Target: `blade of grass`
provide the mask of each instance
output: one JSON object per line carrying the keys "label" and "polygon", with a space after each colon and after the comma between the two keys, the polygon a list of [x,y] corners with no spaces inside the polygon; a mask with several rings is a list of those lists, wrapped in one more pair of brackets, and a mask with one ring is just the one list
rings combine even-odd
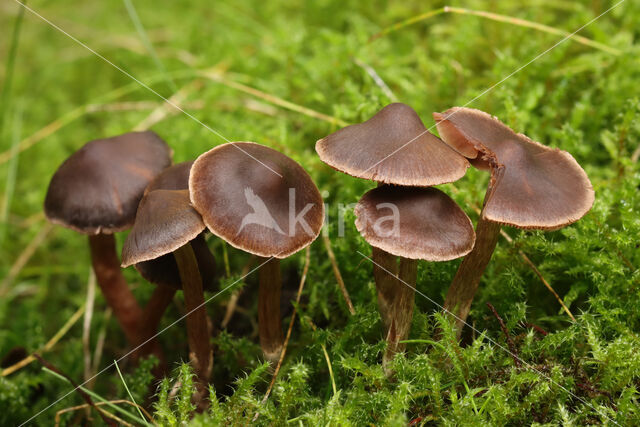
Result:
{"label": "blade of grass", "polygon": [[480,17],[493,21],[506,23],[564,37],[566,37],[578,43],[618,56],[622,54],[622,51],[591,39],[543,24],[515,17],[488,12],[455,7],[446,6],[443,8],[434,10],[402,21],[384,29],[370,38],[369,43],[388,34],[443,13],[450,13]]}
{"label": "blade of grass", "polygon": [[90,269],[88,283],[87,287],[86,306],[85,314],[83,322],[83,333],[82,337],[84,372],[84,382],[88,381],[91,377],[91,359],[90,338],[91,322],[93,315],[95,296],[96,278],[93,269]]}
{"label": "blade of grass", "polygon": [[355,310],[347,290],[339,268],[337,262],[336,258],[331,246],[331,242],[327,234],[323,232],[322,235],[323,242],[332,266],[333,271],[342,293],[346,303],[349,311],[351,315],[355,315]]}
{"label": "blade of grass", "polygon": [[22,108],[17,108],[15,113],[11,149],[12,157],[8,166],[4,197],[3,196],[2,209],[0,215],[0,246],[3,246],[8,228],[8,219],[15,190],[19,156],[17,155],[18,145],[20,141],[22,130]]}
{"label": "blade of grass", "polygon": [[[116,400],[112,400],[107,402],[95,402],[96,407],[104,406],[108,404],[127,404],[138,408],[143,411],[146,416],[150,419],[152,418],[150,414],[143,407],[127,400],[120,399]],[[57,411],[55,419],[56,426],[60,424],[60,416],[65,413],[79,410],[87,408],[89,406],[86,404],[82,404]],[[115,420],[124,425],[133,426],[133,424],[130,424],[110,413],[105,411],[105,415],[112,417]]]}
{"label": "blade of grass", "polygon": [[52,231],[54,228],[51,223],[44,223],[39,231],[19,255],[11,267],[7,275],[0,284],[0,297],[4,296],[9,292],[10,286],[15,279],[20,273],[24,267],[35,253],[38,248],[44,241]]}
{"label": "blade of grass", "polygon": [[[129,412],[114,404],[110,401],[102,397],[93,391],[89,390],[82,386],[76,387],[81,390],[92,398],[104,403],[104,405],[110,408],[133,421],[134,421],[143,425],[148,425],[149,423],[145,420],[140,418],[134,414]],[[50,374],[63,381],[64,381],[73,386],[73,385],[68,379],[61,375],[43,366],[43,371]]]}
{"label": "blade of grass", "polygon": [[[331,362],[328,352],[324,344],[320,344],[322,350],[328,367],[334,397],[337,393],[337,389]],[[318,329],[309,317],[305,317],[307,322],[314,332]]]}
{"label": "blade of grass", "polygon": [[[105,416],[115,421],[121,425],[127,427],[136,427],[132,424],[127,422],[113,414],[99,407],[105,404],[102,402],[98,402],[93,405],[94,408]],[[61,415],[68,412],[78,411],[83,409],[88,410],[92,407],[87,404],[82,404],[84,405],[79,405],[57,411],[54,419],[55,421],[55,427],[59,427],[61,420]],[[121,402],[119,401],[111,401],[114,402]]]}
{"label": "blade of grass", "polygon": [[92,374],[88,383],[87,384],[87,388],[92,389],[96,379],[96,375],[95,375],[99,368],[106,338],[107,327],[112,314],[111,308],[107,307],[104,312],[103,319],[103,324],[98,334],[96,345],[94,351],[91,369],[92,369]]}
{"label": "blade of grass", "polygon": [[148,36],[133,4],[131,0],[123,0],[125,7],[130,18],[135,27],[142,42],[152,58],[158,70],[166,76],[166,82],[174,93],[178,90],[176,84],[170,76],[167,70],[157,54]]}
{"label": "blade of grass", "polygon": [[0,96],[0,137],[4,136],[6,117],[8,110],[8,106],[10,102],[10,93],[12,88],[15,65],[15,61],[19,40],[25,9],[24,7],[20,7],[16,18],[14,27],[11,38],[10,47],[5,67],[5,77]]}
{"label": "blade of grass", "polygon": [[113,361],[119,376],[129,397],[134,404],[138,412],[138,413],[143,420],[145,420],[145,424],[148,424],[138,405],[132,395],[120,370],[118,365],[117,360],[113,359],[115,360]]}
{"label": "blade of grass", "polygon": [[346,122],[338,118],[324,114],[306,107],[299,105],[276,96],[259,90],[233,80],[223,75],[218,71],[209,69],[199,71],[199,75],[228,87],[235,89],[266,101],[286,109],[300,113],[304,115],[325,121],[340,126],[347,126]]}
{"label": "blade of grass", "polygon": [[[65,335],[84,313],[86,305],[82,305],[65,323],[62,327],[38,352],[38,353],[42,354],[52,349],[59,340]],[[1,373],[2,377],[7,376],[28,365],[36,359],[32,354],[24,359],[11,366],[2,370]]]}
{"label": "blade of grass", "polygon": [[157,123],[163,120],[170,115],[180,113],[174,106],[181,106],[185,100],[192,91],[196,90],[202,86],[202,82],[199,80],[194,80],[175,92],[169,99],[169,103],[163,102],[143,120],[132,129],[135,131],[140,131],[148,129]]}
{"label": "blade of grass", "polygon": [[43,365],[43,369],[47,369],[48,371],[53,372],[67,380],[81,396],[85,401],[85,402],[97,411],[105,423],[110,426],[117,426],[112,420],[105,416],[103,412],[95,406],[91,397],[78,386],[70,377],[55,366],[46,360],[42,358],[39,354],[34,354],[35,358]]}
{"label": "blade of grass", "polygon": [[[53,121],[30,136],[20,141],[17,153],[14,153],[10,150],[0,153],[0,164],[5,163],[14,156],[30,148],[67,125],[89,113],[96,111],[96,104],[108,103],[141,89],[138,83],[134,82],[128,84],[107,93],[101,96],[96,100],[76,108],[70,111]],[[171,74],[176,78],[186,78],[197,73],[193,70],[183,70]],[[164,76],[153,76],[145,80],[147,85],[163,81]]]}

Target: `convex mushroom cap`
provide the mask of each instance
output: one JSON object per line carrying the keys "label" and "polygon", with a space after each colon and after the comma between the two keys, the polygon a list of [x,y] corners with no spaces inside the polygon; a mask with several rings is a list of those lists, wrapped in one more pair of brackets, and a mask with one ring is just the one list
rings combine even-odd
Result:
{"label": "convex mushroom cap", "polygon": [[473,249],[475,238],[472,222],[457,204],[443,192],[434,188],[398,187],[384,185],[368,191],[356,205],[354,212],[356,216],[356,228],[368,243],[391,254],[407,258],[431,261],[445,261],[455,259],[465,255]]}
{"label": "convex mushroom cap", "polygon": [[594,191],[586,173],[568,152],[544,146],[522,134],[516,133],[497,119],[484,112],[470,108],[454,107],[443,113],[433,113],[442,139],[462,154],[476,157],[489,166],[492,174],[490,188],[486,198],[483,213],[483,218],[498,223],[528,229],[551,230],[561,228],[578,220],[588,212],[594,201]]}
{"label": "convex mushroom cap", "polygon": [[181,282],[176,262],[171,253],[191,241],[204,284],[208,285],[212,282],[215,262],[204,241],[200,234],[205,228],[201,215],[190,206],[188,190],[152,190],[144,196],[139,205],[134,225],[123,247],[122,254],[122,266],[126,267],[135,263],[137,268],[146,279],[154,283],[175,287],[181,287]]}
{"label": "convex mushroom cap", "polygon": [[324,207],[322,198],[311,178],[299,164],[280,152],[253,142],[233,142],[221,145],[201,155],[192,166],[189,186],[192,205],[199,212],[210,231],[235,247],[262,257],[285,258],[310,244],[319,235],[324,219]]}
{"label": "convex mushroom cap", "polygon": [[348,126],[316,142],[316,150],[322,161],[341,172],[360,178],[384,183],[408,186],[432,186],[456,181],[464,175],[469,165],[468,161],[427,130],[416,112],[406,104],[393,103],[386,106],[370,119],[364,123]]}
{"label": "convex mushroom cap", "polygon": [[113,233],[127,229],[133,224],[137,207],[145,188],[153,178],[171,163],[171,150],[165,142],[152,131],[128,133],[110,138],[94,140],[86,144],[66,160],[55,173],[50,182],[44,205],[46,217],[52,222],[86,234]]}

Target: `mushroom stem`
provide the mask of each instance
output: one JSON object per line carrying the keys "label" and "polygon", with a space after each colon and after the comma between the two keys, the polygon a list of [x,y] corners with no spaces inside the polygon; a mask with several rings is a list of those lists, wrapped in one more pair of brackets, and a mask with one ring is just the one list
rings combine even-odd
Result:
{"label": "mushroom stem", "polygon": [[261,258],[262,265],[259,270],[259,289],[258,312],[260,343],[265,357],[269,362],[274,363],[278,361],[282,348],[284,340],[281,321],[280,310],[281,281],[280,260],[275,258],[268,260],[265,258]]}
{"label": "mushroom stem", "polygon": [[195,255],[192,246],[188,243],[173,252],[178,267],[183,289],[185,302],[187,331],[190,356],[198,380],[196,384],[198,394],[194,399],[201,409],[200,405],[206,395],[207,385],[213,366],[213,354],[211,346],[202,282]]}
{"label": "mushroom stem", "polygon": [[142,345],[138,352],[137,357],[144,357],[154,353],[160,360],[159,372],[164,372],[166,363],[164,356],[158,343],[154,336],[157,332],[162,317],[173,300],[176,290],[169,286],[157,285],[151,297],[144,308],[140,324],[140,338]]}
{"label": "mushroom stem", "polygon": [[500,224],[484,219],[481,215],[476,228],[476,239],[474,248],[463,260],[451,284],[445,299],[444,306],[445,311],[449,314],[453,321],[457,330],[457,338],[461,336],[462,329],[465,323],[470,310],[471,304],[478,288],[480,280],[491,258],[497,243],[501,227]]}
{"label": "mushroom stem", "polygon": [[130,345],[135,346],[139,344],[140,338],[138,331],[138,324],[142,315],[142,311],[122,274],[116,250],[114,234],[98,234],[89,236],[89,242],[93,268],[104,298],[116,317]]}
{"label": "mushroom stem", "polygon": [[385,335],[387,335],[391,322],[393,311],[392,307],[398,287],[398,265],[396,256],[376,247],[372,247],[373,273],[377,291],[377,296],[379,309],[384,328]]}
{"label": "mushroom stem", "polygon": [[414,307],[415,288],[417,279],[417,260],[408,258],[400,257],[399,276],[393,302],[390,313],[390,324],[386,336],[387,344],[387,348],[383,358],[383,366],[388,375],[387,365],[393,358],[396,353],[404,351],[405,344],[399,342],[407,338],[410,330]]}

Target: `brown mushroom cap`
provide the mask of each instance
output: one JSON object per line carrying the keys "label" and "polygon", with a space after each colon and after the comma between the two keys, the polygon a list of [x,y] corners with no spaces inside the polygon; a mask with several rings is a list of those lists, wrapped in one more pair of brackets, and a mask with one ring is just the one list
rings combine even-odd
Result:
{"label": "brown mushroom cap", "polygon": [[138,208],[134,225],[123,247],[122,254],[122,263],[123,267],[157,258],[163,255],[171,253],[192,240],[206,228],[199,213],[192,208],[189,202],[189,190],[154,190],[143,197]]}
{"label": "brown mushroom cap", "polygon": [[152,131],[126,133],[119,136],[91,141],[74,153],[60,166],[51,179],[44,204],[45,214],[50,221],[86,234],[111,233],[130,228],[134,221],[137,207],[145,188],[153,178],[171,163],[171,150],[163,140]]}
{"label": "brown mushroom cap", "polygon": [[157,175],[146,188],[144,194],[146,194],[151,191],[160,189],[169,190],[184,190],[188,189],[188,184],[190,171],[194,161],[187,161],[170,166]]}
{"label": "brown mushroom cap", "polygon": [[[298,163],[281,153],[270,148],[251,142],[235,142],[221,145],[201,155],[195,162],[191,170],[189,186],[192,205],[201,215],[209,230],[233,246],[253,254],[265,257],[285,258],[310,244],[319,235],[324,219],[324,207],[321,195],[308,174]],[[290,221],[290,212],[292,218],[301,217],[306,222]],[[290,191],[294,191],[295,198],[290,197]]]}
{"label": "brown mushroom cap", "polygon": [[[167,286],[178,289],[182,289],[182,285],[177,264],[175,258],[172,253],[168,253],[157,258],[135,264],[136,269],[144,279],[154,284]],[[196,258],[202,279],[204,290],[212,290],[216,275],[216,266],[215,259],[208,247],[203,234],[201,233],[192,240],[190,242]]]}
{"label": "brown mushroom cap", "polygon": [[348,126],[316,142],[316,150],[322,161],[342,172],[356,177],[384,183],[409,186],[430,186],[456,181],[464,175],[469,165],[467,160],[450,148],[434,135],[427,131],[417,113],[410,106],[400,103],[394,103],[386,106],[370,119],[364,123]]}
{"label": "brown mushroom cap", "polygon": [[[354,211],[356,218],[356,228],[368,243],[394,255],[412,259],[421,259],[429,261],[447,261],[466,255],[472,250],[475,242],[475,233],[470,219],[454,201],[441,191],[433,188],[399,187],[384,185],[371,190],[364,195],[357,204]],[[397,227],[394,231],[393,211],[390,205],[397,207]]]}
{"label": "brown mushroom cap", "polygon": [[516,133],[497,119],[484,112],[474,109],[455,107],[443,113],[433,113],[438,129],[444,140],[463,152],[474,150],[481,155],[481,163],[490,165],[492,173],[490,188],[483,211],[483,218],[498,223],[528,229],[551,230],[561,228],[578,220],[588,212],[594,201],[594,191],[586,173],[568,152],[544,146],[521,134]]}

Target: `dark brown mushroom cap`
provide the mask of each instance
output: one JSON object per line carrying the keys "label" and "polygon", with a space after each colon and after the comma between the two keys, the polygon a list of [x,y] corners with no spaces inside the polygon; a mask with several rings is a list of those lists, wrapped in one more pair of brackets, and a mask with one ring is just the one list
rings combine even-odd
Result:
{"label": "dark brown mushroom cap", "polygon": [[[310,244],[319,235],[324,219],[324,207],[322,198],[311,178],[300,165],[286,155],[267,147],[251,142],[235,142],[221,145],[201,155],[195,162],[191,170],[189,187],[192,205],[199,212],[210,231],[233,246],[253,254],[265,257],[285,258]],[[305,221],[295,221],[299,217]],[[295,197],[290,197],[291,191]]]}
{"label": "dark brown mushroom cap", "polygon": [[157,258],[163,255],[171,253],[192,240],[206,228],[199,213],[192,208],[189,202],[189,190],[154,190],[143,197],[138,208],[135,222],[122,250],[122,263],[123,267]]}
{"label": "dark brown mushroom cap", "polygon": [[171,150],[163,140],[152,131],[126,133],[119,136],[91,141],[72,155],[57,169],[50,182],[44,205],[45,214],[50,221],[86,234],[111,233],[130,228],[134,221],[137,207],[145,188],[157,174],[171,164]]}
{"label": "dark brown mushroom cap", "polygon": [[394,103],[385,107],[365,123],[348,126],[316,142],[316,151],[323,162],[340,171],[356,177],[384,183],[409,186],[430,186],[456,181],[464,175],[469,165],[468,161],[445,144],[426,129],[415,111],[406,104]]}
{"label": "dark brown mushroom cap", "polygon": [[490,189],[485,200],[483,215],[485,219],[502,224],[528,229],[551,230],[561,228],[578,220],[588,212],[594,201],[594,191],[586,173],[568,152],[544,146],[521,134],[516,133],[497,119],[484,112],[474,109],[455,107],[443,113],[434,114],[440,134],[446,142],[455,141],[454,146],[469,150],[474,149],[480,154],[479,161],[490,166],[492,173]]}
{"label": "dark brown mushroom cap", "polygon": [[184,190],[188,189],[188,185],[190,170],[193,164],[193,161],[189,161],[176,164],[169,167],[164,170],[158,175],[151,182],[146,188],[144,194],[146,194],[151,191],[160,189],[169,190]]}
{"label": "dark brown mushroom cap", "polygon": [[[175,258],[171,252],[149,261],[145,261],[135,264],[136,269],[144,279],[154,284],[167,286],[178,289],[182,288],[178,267]],[[202,279],[204,290],[208,291],[212,290],[216,275],[216,266],[215,259],[208,247],[203,234],[201,233],[192,240],[190,242],[197,260],[198,266]]]}
{"label": "dark brown mushroom cap", "polygon": [[414,259],[421,259],[431,261],[446,261],[464,256],[472,250],[475,242],[475,233],[470,219],[454,201],[441,191],[433,188],[400,187],[384,185],[367,192],[356,205],[354,212],[356,216],[356,228],[369,244],[397,256]]}

